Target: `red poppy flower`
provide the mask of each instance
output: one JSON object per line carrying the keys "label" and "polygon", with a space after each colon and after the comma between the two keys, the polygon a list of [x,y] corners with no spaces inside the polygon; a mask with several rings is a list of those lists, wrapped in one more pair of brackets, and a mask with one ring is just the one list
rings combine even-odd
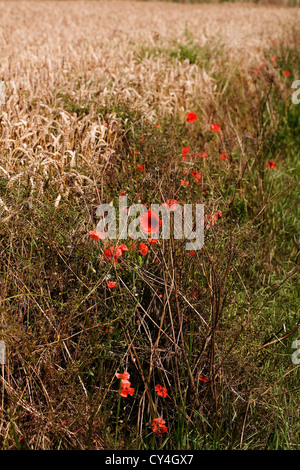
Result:
{"label": "red poppy flower", "polygon": [[189,182],[184,180],[181,180],[181,186],[185,186],[186,187],[190,186]]}
{"label": "red poppy flower", "polygon": [[122,373],[124,374],[116,373],[115,374],[118,379],[121,379],[121,389],[119,390],[119,394],[123,397],[127,397],[129,393],[132,396],[134,392],[134,388],[131,387],[131,384],[129,380],[130,376],[131,375],[127,372]]}
{"label": "red poppy flower", "polygon": [[123,195],[127,193],[126,192],[125,190],[120,190],[119,193],[119,195]]}
{"label": "red poppy flower", "polygon": [[158,396],[160,396],[164,398],[167,397],[167,389],[158,384],[158,385],[155,386],[155,391],[156,391]]}
{"label": "red poppy flower", "polygon": [[197,119],[197,114],[196,114],[192,112],[188,114],[187,117],[187,122],[191,123],[196,121]]}
{"label": "red poppy flower", "polygon": [[120,244],[122,245],[119,245],[117,249],[120,249],[122,252],[123,255],[123,251],[129,251],[128,247],[124,244]]}
{"label": "red poppy flower", "polygon": [[202,374],[199,376],[199,380],[203,382],[208,383],[210,380],[208,376]]}
{"label": "red poppy flower", "polygon": [[150,212],[143,213],[140,218],[141,228],[142,231],[149,234],[158,232],[162,222],[159,218],[158,216],[155,212],[149,211]]}
{"label": "red poppy flower", "polygon": [[272,58],[272,61],[276,61],[277,59],[276,55],[275,57],[274,55]]}
{"label": "red poppy flower", "polygon": [[203,158],[205,158],[209,155],[205,152],[201,152],[203,153],[199,152],[198,155]]}
{"label": "red poppy flower", "polygon": [[222,160],[226,160],[229,156],[227,154],[221,153],[220,156]]}
{"label": "red poppy flower", "polygon": [[146,255],[149,249],[148,248],[144,243],[141,243],[140,246],[140,251],[142,255]]}
{"label": "red poppy flower", "polygon": [[116,282],[109,281],[107,284],[108,288],[111,289],[112,289],[116,286]]}
{"label": "red poppy flower", "polygon": [[266,166],[268,169],[274,169],[276,167],[276,163],[274,161],[268,160]]}
{"label": "red poppy flower", "polygon": [[177,204],[177,200],[175,199],[169,199],[166,201],[166,205],[167,204],[169,208],[171,208],[175,205]]}
{"label": "red poppy flower", "polygon": [[104,233],[97,230],[95,230],[87,232],[89,233],[90,237],[91,238],[95,240],[104,239],[105,237]]}
{"label": "red poppy flower", "polygon": [[123,255],[123,251],[128,251],[128,247],[126,245],[122,244],[116,248],[112,246],[104,250],[104,259],[105,261],[109,261],[109,260],[113,255],[114,253],[114,261],[117,262],[118,258],[122,256]]}
{"label": "red poppy flower", "polygon": [[163,205],[163,207],[170,210],[170,211],[174,211],[178,209],[177,200],[173,199],[168,199]]}
{"label": "red poppy flower", "polygon": [[142,165],[137,164],[137,167],[140,171],[144,171],[144,166]]}
{"label": "red poppy flower", "polygon": [[153,244],[153,245],[158,243],[158,240],[157,239],[149,238],[148,240],[149,244]]}
{"label": "red poppy flower", "polygon": [[116,378],[123,380],[128,380],[130,378],[130,374],[127,372],[123,372],[123,374],[122,374],[116,372],[115,374]]}
{"label": "red poppy flower", "polygon": [[259,69],[257,67],[255,70],[254,68],[254,73],[257,74],[259,73]]}
{"label": "red poppy flower", "polygon": [[190,149],[186,147],[183,147],[182,150],[182,161],[185,161],[187,157],[187,156],[189,153]]}
{"label": "red poppy flower", "polygon": [[155,418],[152,423],[152,431],[156,433],[156,434],[160,434],[164,433],[168,431],[167,427],[165,425],[165,420],[164,420],[161,418]]}
{"label": "red poppy flower", "polygon": [[186,256],[194,256],[195,255],[195,251],[193,250],[192,250],[186,254],[188,255]]}
{"label": "red poppy flower", "polygon": [[131,385],[130,381],[126,379],[121,379],[121,387],[124,388],[129,388]]}
{"label": "red poppy flower", "polygon": [[111,256],[112,256],[115,249],[113,246],[110,247],[104,250],[104,258],[107,262]]}
{"label": "red poppy flower", "polygon": [[211,123],[210,128],[213,132],[220,132],[221,130],[221,128],[219,124],[212,124]]}
{"label": "red poppy flower", "polygon": [[162,126],[159,124],[154,125],[158,128],[160,128]]}
{"label": "red poppy flower", "polygon": [[192,295],[196,297],[197,296],[199,291],[197,287],[195,290],[192,290]]}
{"label": "red poppy flower", "polygon": [[122,248],[119,248],[119,247],[115,250],[114,257],[115,257],[115,261],[117,261],[117,258],[122,256],[123,252]]}
{"label": "red poppy flower", "polygon": [[222,218],[222,212],[220,211],[218,211],[217,216],[218,218]]}
{"label": "red poppy flower", "polygon": [[[119,394],[123,397],[127,398],[129,393],[132,397],[133,396],[135,389],[129,386],[130,387],[123,387],[119,390]],[[130,385],[130,382],[129,383]]]}
{"label": "red poppy flower", "polygon": [[201,176],[199,172],[194,170],[194,171],[191,172],[192,176],[193,175],[196,182],[199,183]]}
{"label": "red poppy flower", "polygon": [[210,222],[206,225],[206,229],[208,229],[215,224],[216,221],[220,218],[219,213],[217,214],[211,214],[213,215],[209,214],[208,217],[209,218],[205,220],[205,222],[209,221]]}
{"label": "red poppy flower", "polygon": [[288,71],[283,71],[283,72],[285,76],[289,76],[290,74],[290,72]]}

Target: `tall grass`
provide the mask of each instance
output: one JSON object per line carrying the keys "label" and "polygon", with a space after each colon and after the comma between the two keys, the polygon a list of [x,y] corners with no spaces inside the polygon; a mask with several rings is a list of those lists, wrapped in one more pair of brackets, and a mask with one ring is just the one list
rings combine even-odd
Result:
{"label": "tall grass", "polygon": [[[97,74],[91,77],[72,49],[73,64],[53,78],[49,64],[47,90],[31,74],[17,90],[8,85],[8,98],[1,115],[0,141],[1,253],[1,337],[7,345],[7,363],[2,369],[0,440],[2,449],[296,449],[299,442],[299,367],[291,362],[293,340],[297,338],[299,322],[298,272],[299,262],[298,192],[299,160],[300,106],[291,104],[292,82],[300,76],[299,33],[290,29],[282,43],[270,40],[259,59],[241,67],[221,42],[202,47],[192,33],[185,30],[179,40],[131,44],[126,82],[116,77],[103,86]],[[87,233],[97,225],[96,209],[99,202],[117,202],[120,190],[127,192],[129,203],[161,203],[172,198],[181,203],[204,203],[206,217],[221,211],[223,216],[206,229],[203,250],[187,254],[183,242],[172,238],[150,246],[146,257],[139,252],[139,241],[124,240],[129,249],[116,263],[104,261],[103,250],[115,243],[92,240]],[[123,399],[118,392],[120,384],[114,373],[129,370],[134,394]],[[157,436],[151,429],[152,420],[160,416],[165,420],[169,432]],[[207,153],[207,157],[181,159],[184,145],[194,153]],[[158,397],[154,389],[157,383],[167,388],[167,398]],[[198,114],[196,123],[185,122],[189,110]],[[219,122],[222,133],[212,133],[210,124]],[[118,282],[114,290],[107,288],[108,279]],[[193,170],[202,174],[198,184],[191,174]],[[96,60],[87,44],[88,61]],[[268,159],[276,163],[274,170],[266,167]],[[157,75],[145,81],[149,69]],[[201,374],[210,378],[208,382],[199,381]],[[189,181],[190,186],[180,186],[183,178]],[[70,87],[63,73],[68,73],[72,83]],[[220,157],[221,152],[229,156],[224,161]]]}

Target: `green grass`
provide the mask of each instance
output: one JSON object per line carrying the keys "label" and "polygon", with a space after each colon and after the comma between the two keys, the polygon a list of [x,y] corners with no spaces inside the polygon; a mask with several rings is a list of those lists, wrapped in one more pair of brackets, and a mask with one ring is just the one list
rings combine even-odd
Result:
{"label": "green grass", "polygon": [[189,32],[186,26],[185,33],[185,40],[182,44],[178,41],[171,41],[167,47],[156,45],[155,46],[143,45],[139,46],[135,52],[135,56],[137,60],[141,61],[145,59],[154,58],[154,59],[163,58],[169,63],[174,63],[174,61],[178,61],[182,63],[186,61],[190,64],[194,64],[207,70],[211,69],[211,63],[219,62],[223,55],[223,50],[221,40],[219,40],[219,45],[206,44],[205,46],[201,46],[195,42],[193,35]]}

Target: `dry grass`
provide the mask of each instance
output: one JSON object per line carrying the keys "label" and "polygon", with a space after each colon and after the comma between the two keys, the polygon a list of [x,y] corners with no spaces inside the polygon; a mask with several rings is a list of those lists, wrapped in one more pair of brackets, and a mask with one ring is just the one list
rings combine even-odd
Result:
{"label": "dry grass", "polygon": [[[288,101],[290,94],[281,72],[287,62],[295,79],[298,72],[287,48],[297,56],[296,35],[300,17],[299,9],[247,4],[187,5],[158,2],[68,2],[0,2],[0,77],[6,84],[7,103],[1,108],[0,121],[1,308],[2,335],[8,346],[8,365],[2,368],[2,397],[0,421],[0,443],[3,448],[140,448],[214,448],[268,448],[297,446],[294,424],[296,401],[285,382],[293,375],[291,364],[286,369],[280,355],[270,357],[260,346],[297,328],[294,287],[290,281],[296,273],[297,243],[292,208],[280,204],[289,198],[296,204],[295,154],[290,150],[290,167],[284,167],[285,151],[276,140],[282,120],[276,108],[278,98]],[[183,202],[204,202],[210,214],[222,208],[225,220],[210,231],[203,251],[192,260],[187,258],[181,246],[162,244],[147,262],[132,253],[120,263],[122,270],[102,262],[102,251],[86,234],[96,226],[95,209],[100,200],[107,203],[126,187],[132,201],[158,202],[175,196]],[[199,163],[203,182],[182,194],[180,184],[182,170],[180,150],[184,144],[216,156],[222,151],[231,155],[222,167],[216,157]],[[114,371],[129,367],[136,391],[133,401],[118,403]],[[156,442],[148,423],[161,411],[168,420],[171,443]],[[265,160],[274,153],[280,164],[280,178],[265,173]],[[154,383],[166,384],[170,399],[162,404],[153,395]],[[223,135],[220,141],[209,135],[209,124],[221,120]],[[118,279],[118,292],[109,292],[105,286],[107,274]],[[197,126],[187,127],[184,120],[188,111],[198,112]],[[211,375],[211,384],[204,390],[197,377],[202,371]],[[145,176],[135,170],[135,163],[145,163]],[[257,79],[252,73],[262,62],[266,65]],[[274,302],[279,294],[279,303],[290,305],[288,314]],[[190,289],[201,289],[201,298],[194,299]],[[273,53],[283,62],[278,66],[270,61]],[[214,427],[214,444],[207,443]],[[158,288],[163,294],[163,301],[157,297]],[[285,424],[284,437],[278,429]],[[158,267],[151,262],[158,255]],[[105,329],[114,328],[112,337]],[[282,216],[276,227],[274,218]],[[161,122],[161,131],[153,125]]]}

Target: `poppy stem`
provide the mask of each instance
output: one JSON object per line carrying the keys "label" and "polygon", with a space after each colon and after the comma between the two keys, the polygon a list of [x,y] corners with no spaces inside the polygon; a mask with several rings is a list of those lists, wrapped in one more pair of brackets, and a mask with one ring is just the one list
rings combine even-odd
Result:
{"label": "poppy stem", "polygon": [[[114,450],[116,450],[117,443],[118,431],[118,423],[120,411],[121,399],[121,395],[119,395],[118,406],[117,411],[116,422],[115,439],[114,446]],[[121,379],[120,381],[120,388],[121,386]]]}

